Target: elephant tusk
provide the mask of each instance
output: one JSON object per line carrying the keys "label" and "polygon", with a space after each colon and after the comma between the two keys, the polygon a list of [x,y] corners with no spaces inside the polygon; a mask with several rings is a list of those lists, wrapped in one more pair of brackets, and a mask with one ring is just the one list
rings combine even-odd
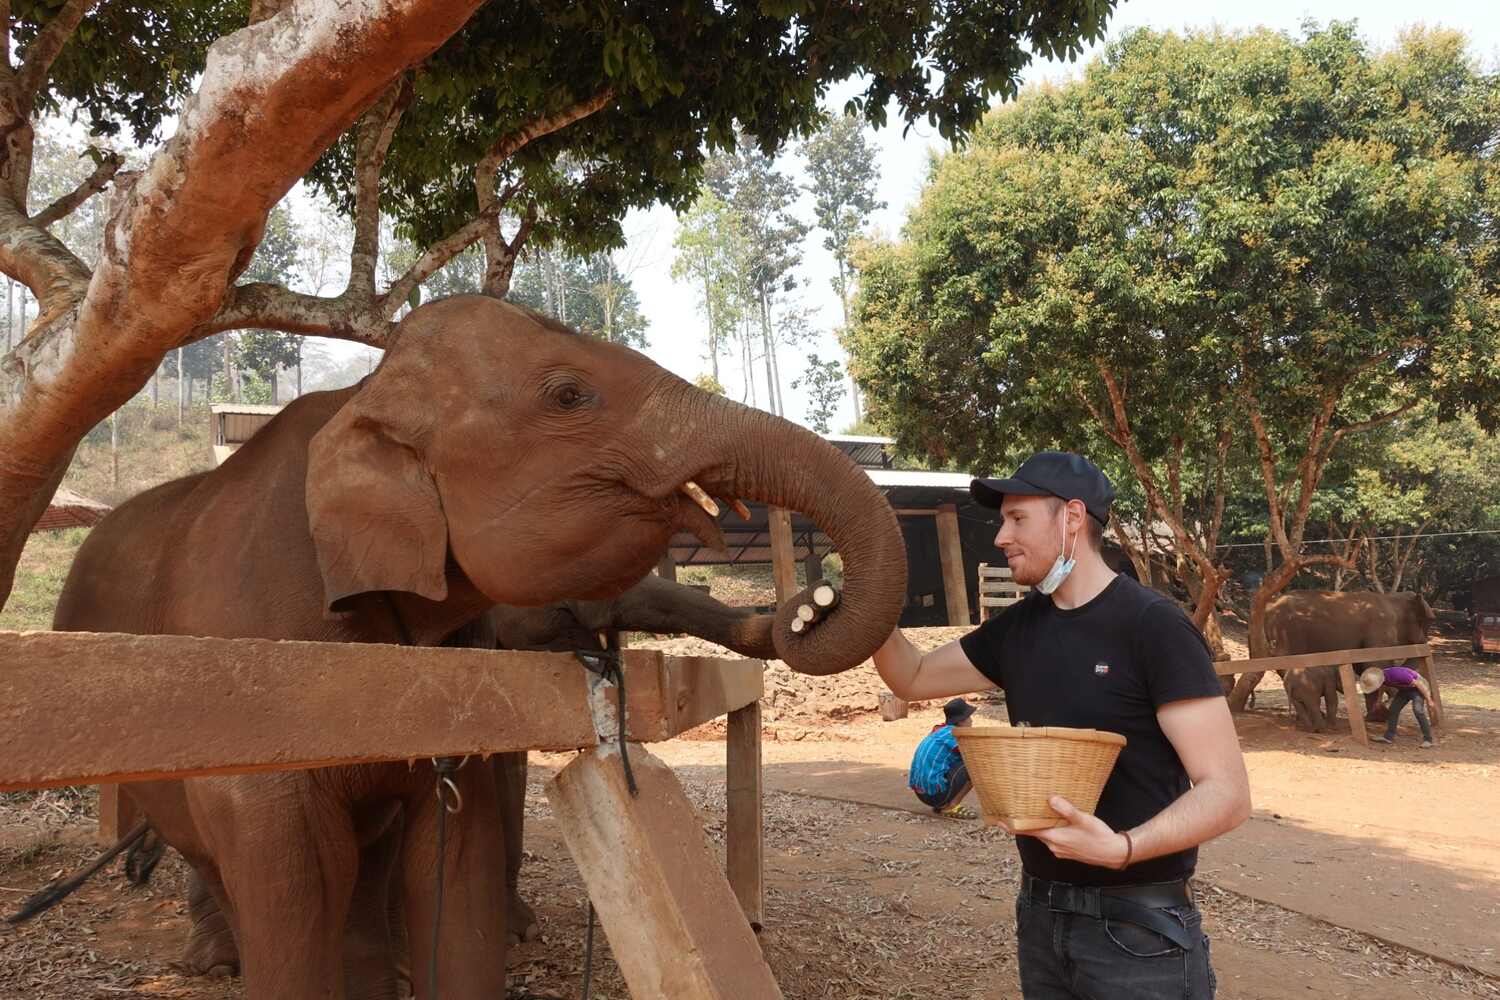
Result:
{"label": "elephant tusk", "polygon": [[720,510],[713,500],[698,484],[690,480],[681,487],[682,491],[686,494],[711,517],[717,517]]}
{"label": "elephant tusk", "polygon": [[731,500],[732,509],[736,512],[741,519],[747,522],[751,520],[751,515],[748,506],[742,501],[738,499]]}

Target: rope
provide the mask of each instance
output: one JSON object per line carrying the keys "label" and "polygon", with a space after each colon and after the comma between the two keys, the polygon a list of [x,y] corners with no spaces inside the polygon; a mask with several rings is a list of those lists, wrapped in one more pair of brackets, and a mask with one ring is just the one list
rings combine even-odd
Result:
{"label": "rope", "polygon": [[[447,757],[433,760],[436,777],[436,793],[439,805],[437,819],[437,857],[435,881],[435,903],[429,961],[429,987],[428,996],[433,1000],[438,1000],[438,949],[440,941],[441,918],[444,900],[444,876],[446,856],[446,818],[449,812],[456,814],[462,810],[463,804],[461,795],[451,777],[468,758],[457,760]],[[445,785],[454,798],[451,807],[444,794]]]}
{"label": "rope", "polygon": [[585,943],[584,966],[581,1000],[591,1000],[591,990],[595,913],[590,899],[587,905],[587,919]]}

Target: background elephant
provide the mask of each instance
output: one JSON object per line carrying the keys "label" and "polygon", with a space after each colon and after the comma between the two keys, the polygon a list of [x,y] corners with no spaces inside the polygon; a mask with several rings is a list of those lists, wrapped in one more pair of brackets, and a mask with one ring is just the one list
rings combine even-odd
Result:
{"label": "background elephant", "polygon": [[[1361,592],[1292,591],[1275,599],[1266,608],[1266,630],[1271,656],[1345,649],[1362,649],[1423,643],[1435,615],[1420,595],[1411,592],[1384,594]],[[1299,728],[1319,732],[1334,725],[1341,688],[1336,667],[1282,672],[1283,683]]]}
{"label": "background elephant", "polygon": [[[905,587],[904,550],[894,514],[863,471],[816,435],[778,418],[697,389],[625,347],[588,339],[519,307],[476,295],[428,303],[404,319],[378,369],[358,386],[296,399],[218,469],[146,492],[118,508],[90,533],[75,561],[55,612],[55,629],[436,645],[498,605],[538,606],[572,598],[607,599],[628,589],[656,564],[673,533],[687,529],[715,547],[723,545],[706,496],[744,497],[806,512],[844,553],[846,574],[842,603],[817,629],[795,636],[788,627],[796,601],[779,608],[771,632],[778,656],[795,669],[828,674],[860,663],[888,636],[899,615]],[[502,815],[489,769],[467,767],[455,776],[466,803],[438,859],[433,769],[399,763],[133,784],[127,789],[163,837],[184,852],[232,925],[250,998],[391,994],[394,972],[347,984],[342,965],[345,926],[368,920],[372,941],[387,924],[380,901],[355,897],[357,873],[399,820],[400,852],[394,859],[415,969],[435,958],[446,998],[487,997],[504,993],[504,863],[494,844]],[[431,956],[432,886],[440,863],[448,886],[440,919],[450,932]],[[193,823],[173,821],[184,801]]]}

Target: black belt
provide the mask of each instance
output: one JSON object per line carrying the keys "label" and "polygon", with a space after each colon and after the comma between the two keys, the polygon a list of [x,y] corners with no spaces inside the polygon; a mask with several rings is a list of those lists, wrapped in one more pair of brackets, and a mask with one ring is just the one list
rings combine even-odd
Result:
{"label": "black belt", "polygon": [[1161,911],[1168,908],[1193,905],[1189,884],[1184,880],[1136,885],[1091,887],[1038,879],[1022,873],[1021,896],[1058,912],[1070,913],[1131,923],[1158,933],[1186,951],[1192,951],[1197,944],[1183,925],[1172,916]]}

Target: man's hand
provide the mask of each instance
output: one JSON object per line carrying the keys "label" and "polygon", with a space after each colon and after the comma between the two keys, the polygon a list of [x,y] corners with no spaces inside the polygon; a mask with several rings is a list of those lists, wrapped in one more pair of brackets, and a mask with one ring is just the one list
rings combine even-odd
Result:
{"label": "man's hand", "polygon": [[1124,864],[1129,848],[1126,838],[1112,829],[1094,815],[1080,811],[1063,797],[1055,795],[1049,798],[1049,806],[1066,821],[1066,825],[1038,831],[1033,835],[1046,844],[1055,857],[1111,869],[1118,869]]}

